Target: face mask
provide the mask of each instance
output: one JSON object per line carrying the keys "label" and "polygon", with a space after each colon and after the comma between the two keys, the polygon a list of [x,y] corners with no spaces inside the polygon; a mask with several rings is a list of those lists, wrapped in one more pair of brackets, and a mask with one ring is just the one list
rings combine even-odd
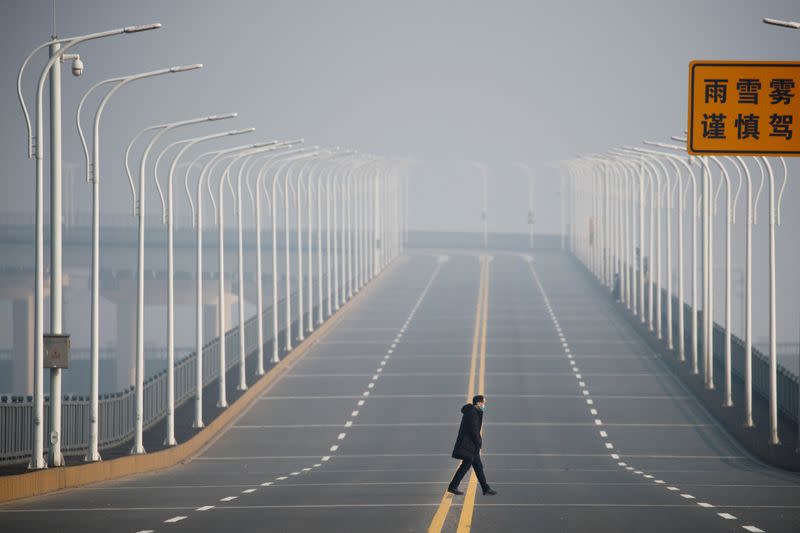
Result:
{"label": "face mask", "polygon": [[475,406],[481,411],[485,410],[484,409],[484,405],[480,404]]}

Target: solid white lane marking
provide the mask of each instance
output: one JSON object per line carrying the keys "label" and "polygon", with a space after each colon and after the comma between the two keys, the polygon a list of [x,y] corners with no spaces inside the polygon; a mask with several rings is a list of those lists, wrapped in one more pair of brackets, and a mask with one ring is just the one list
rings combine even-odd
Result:
{"label": "solid white lane marking", "polygon": [[330,451],[333,452],[337,451],[338,449],[338,445],[333,445],[332,447],[331,445]]}
{"label": "solid white lane marking", "polygon": [[343,440],[345,438],[346,434],[347,433],[340,433],[337,438],[339,440]]}
{"label": "solid white lane marking", "polygon": [[752,533],[763,533],[765,532],[761,529],[755,526],[750,525],[741,526],[744,527],[742,528]]}
{"label": "solid white lane marking", "polygon": [[232,501],[238,498],[237,496],[229,496],[227,497],[222,498],[218,501],[227,502]]}
{"label": "solid white lane marking", "polygon": [[176,516],[171,518],[164,521],[164,523],[175,523],[183,520],[189,517],[185,516]]}
{"label": "solid white lane marking", "polygon": [[206,511],[214,508],[214,506],[212,505],[205,505],[207,506],[203,506],[196,509],[196,511]]}
{"label": "solid white lane marking", "polygon": [[722,512],[720,513],[716,513],[722,518],[728,520],[736,520],[736,518],[735,516],[728,513]]}

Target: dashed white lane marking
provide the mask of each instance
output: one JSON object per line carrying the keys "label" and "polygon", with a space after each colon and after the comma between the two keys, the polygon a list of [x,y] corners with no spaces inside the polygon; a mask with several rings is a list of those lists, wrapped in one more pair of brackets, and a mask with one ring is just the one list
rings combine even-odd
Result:
{"label": "dashed white lane marking", "polygon": [[238,496],[229,496],[227,497],[221,498],[219,501],[225,502],[232,501],[238,498]]}
{"label": "dashed white lane marking", "polygon": [[271,481],[262,483],[261,484],[260,486],[265,487],[271,486],[273,483],[274,482]]}
{"label": "dashed white lane marking", "polygon": [[601,430],[599,433],[602,438],[606,438],[607,436],[607,432]]}
{"label": "dashed white lane marking", "polygon": [[277,481],[282,481],[288,479],[288,477],[286,476],[281,476],[276,478]]}
{"label": "dashed white lane marking", "polygon": [[381,361],[380,364],[381,366],[385,366],[386,365],[386,361]]}
{"label": "dashed white lane marking", "polygon": [[196,511],[206,511],[214,508],[214,506],[212,505],[205,505],[207,506],[203,506],[196,509]]}
{"label": "dashed white lane marking", "polygon": [[587,399],[586,402],[589,405],[593,405],[593,400],[591,399]]}
{"label": "dashed white lane marking", "polygon": [[765,532],[761,529],[755,526],[750,525],[741,526],[744,527],[742,528],[752,533],[763,533]]}
{"label": "dashed white lane marking", "polygon": [[330,451],[333,452],[337,451],[338,449],[338,445],[333,445],[330,447]]}
{"label": "dashed white lane marking", "polygon": [[712,508],[715,507],[711,504],[704,502],[698,502],[698,506],[705,508]]}
{"label": "dashed white lane marking", "polygon": [[346,433],[340,433],[337,438],[338,440],[342,440],[346,437]]}
{"label": "dashed white lane marking", "polygon": [[596,409],[590,409],[590,413],[595,416],[599,414],[598,413]]}
{"label": "dashed white lane marking", "polygon": [[326,462],[330,459],[330,456],[325,456],[321,458],[321,461]]}
{"label": "dashed white lane marking", "polygon": [[373,375],[372,379],[375,380],[376,380],[380,377],[376,374],[374,375]]}
{"label": "dashed white lane marking", "polygon": [[349,420],[345,423],[345,427],[351,427],[353,423],[351,420]]}
{"label": "dashed white lane marking", "polygon": [[376,372],[381,373],[383,372],[383,368],[380,368],[376,369]]}
{"label": "dashed white lane marking", "polygon": [[183,520],[187,518],[187,516],[177,516],[173,517],[164,521],[164,523],[175,523]]}
{"label": "dashed white lane marking", "polygon": [[695,497],[694,496],[690,494],[682,493],[680,496],[686,499],[695,499]]}
{"label": "dashed white lane marking", "polygon": [[596,425],[601,426],[603,425],[602,420],[598,419],[594,419],[596,420],[594,421]]}
{"label": "dashed white lane marking", "polygon": [[606,442],[605,445],[606,448],[609,449],[613,449],[614,447],[612,443],[608,442]]}
{"label": "dashed white lane marking", "polygon": [[300,472],[298,471],[294,471],[296,472],[292,472],[291,471],[290,476],[296,476],[300,474]]}
{"label": "dashed white lane marking", "polygon": [[255,487],[250,489],[246,489],[241,492],[244,494],[250,494],[256,491]]}
{"label": "dashed white lane marking", "polygon": [[679,491],[679,488],[673,486],[669,486],[668,488],[667,486],[667,490],[672,491]]}
{"label": "dashed white lane marking", "polygon": [[357,404],[359,406],[363,406],[364,404],[364,400],[359,400]]}
{"label": "dashed white lane marking", "polygon": [[351,417],[355,417],[358,416],[359,412],[358,410],[354,410],[351,414]]}
{"label": "dashed white lane marking", "polygon": [[374,388],[374,382],[370,382],[368,385],[368,388]]}
{"label": "dashed white lane marking", "polygon": [[362,394],[362,396],[369,396],[370,392],[368,391],[364,391]]}
{"label": "dashed white lane marking", "polygon": [[716,513],[722,518],[728,520],[736,520],[736,518],[735,516],[728,513],[722,512],[720,513]]}
{"label": "dashed white lane marking", "polygon": [[139,530],[141,531],[137,531],[136,533],[154,533],[154,530]]}

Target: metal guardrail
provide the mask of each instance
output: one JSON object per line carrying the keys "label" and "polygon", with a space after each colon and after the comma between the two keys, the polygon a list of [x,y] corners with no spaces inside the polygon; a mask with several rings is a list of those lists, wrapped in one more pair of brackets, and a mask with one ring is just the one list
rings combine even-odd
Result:
{"label": "metal guardrail", "polygon": [[[800,421],[800,415],[798,403],[798,394],[800,390],[800,378],[779,363],[777,375],[778,408],[781,413],[789,419],[795,422]],[[769,357],[754,347],[752,347],[752,380],[754,393],[767,400],[769,399],[770,384],[769,379]],[[732,374],[744,383],[745,377],[745,348],[743,339],[731,334],[731,364]],[[665,339],[667,330],[666,311],[670,301],[673,306],[673,336],[675,345],[677,347],[679,302],[677,297],[670,298],[666,291],[662,288],[662,324]],[[724,366],[724,328],[715,322],[713,330],[713,356],[716,365]],[[691,305],[684,303],[684,319],[685,327],[684,336],[687,349],[687,358],[690,357],[689,348],[691,340]],[[698,315],[698,323],[702,325],[702,310]],[[700,326],[698,337],[702,339],[702,326]],[[645,306],[649,301],[645,293]],[[715,372],[715,378],[720,375]]]}
{"label": "metal guardrail", "polygon": [[[31,396],[0,395],[0,464],[18,463],[28,459],[32,449],[33,403]],[[129,388],[119,392],[101,395],[99,399],[99,446],[101,450],[114,447],[132,438],[134,431],[134,388]],[[86,451],[89,438],[89,397],[69,395],[63,397],[62,410],[62,452],[66,455],[76,455]],[[166,368],[144,381],[144,430],[150,428],[165,417],[167,400]],[[195,393],[196,351],[175,362],[175,404],[176,408],[193,397]],[[203,387],[219,379],[220,374],[219,359],[219,336],[203,346]],[[238,326],[226,332],[226,371],[239,363],[240,330]],[[245,352],[249,355],[257,349],[257,314],[244,323]],[[263,311],[265,341],[274,338],[272,330],[272,307]],[[49,418],[49,398],[45,397],[45,435],[50,435]],[[292,308],[297,309],[297,291],[292,296]],[[285,300],[280,300],[279,307]],[[279,334],[285,330],[279,329]]]}

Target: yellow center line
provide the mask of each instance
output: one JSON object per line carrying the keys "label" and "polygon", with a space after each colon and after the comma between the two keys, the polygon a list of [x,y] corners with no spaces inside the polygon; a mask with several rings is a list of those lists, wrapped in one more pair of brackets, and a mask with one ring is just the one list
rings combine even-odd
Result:
{"label": "yellow center line", "polygon": [[[484,347],[485,345],[485,318],[484,303],[488,294],[486,284],[488,263],[481,257],[481,265],[478,296],[476,304],[476,315],[470,365],[470,374],[467,395],[468,403],[474,394],[475,386],[475,377],[482,330],[484,334]],[[453,495],[445,490],[443,497],[428,529],[428,533],[441,533],[445,521],[452,503]],[[473,473],[468,486],[467,498],[469,496],[469,491],[471,486],[474,500],[475,484]],[[483,362],[485,358],[485,348],[481,363],[481,375],[478,379],[480,388],[483,383]]]}
{"label": "yellow center line", "polygon": [[[486,342],[488,315],[489,268],[489,258],[483,257],[483,276],[481,283],[483,290],[483,296],[482,309],[480,313],[481,342],[479,351],[480,363],[478,377],[478,394],[484,394]],[[475,497],[477,490],[477,479],[473,471],[470,476],[469,482],[461,512],[457,528],[457,533],[469,533],[471,529]],[[470,397],[475,393],[471,390]]]}

